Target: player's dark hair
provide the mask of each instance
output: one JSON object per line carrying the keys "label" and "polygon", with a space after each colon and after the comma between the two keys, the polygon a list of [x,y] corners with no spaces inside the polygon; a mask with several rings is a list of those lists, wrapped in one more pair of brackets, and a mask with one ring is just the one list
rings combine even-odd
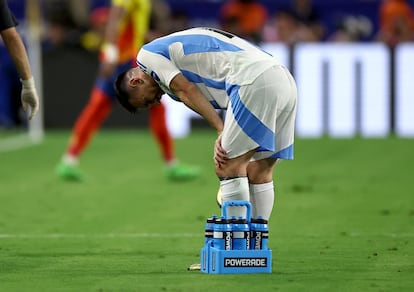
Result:
{"label": "player's dark hair", "polygon": [[129,101],[129,95],[125,87],[125,79],[128,72],[128,69],[117,76],[116,81],[115,79],[114,86],[115,94],[119,102],[128,112],[132,113],[136,113],[137,109],[130,104]]}

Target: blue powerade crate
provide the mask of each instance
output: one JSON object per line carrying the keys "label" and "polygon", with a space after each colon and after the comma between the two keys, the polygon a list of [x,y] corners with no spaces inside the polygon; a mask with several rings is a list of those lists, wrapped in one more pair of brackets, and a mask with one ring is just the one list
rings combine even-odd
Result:
{"label": "blue powerade crate", "polygon": [[[201,263],[201,272],[212,274],[240,274],[263,273],[272,273],[272,251],[267,248],[267,240],[268,234],[267,225],[262,224],[263,229],[257,228],[259,225],[253,222],[265,222],[261,219],[253,221],[251,217],[251,204],[247,201],[228,201],[223,204],[221,218],[216,221],[214,228],[214,238],[207,238],[205,244],[201,251],[200,255]],[[248,222],[247,229],[235,229],[238,225],[231,224],[227,215],[229,206],[242,207],[246,207],[246,221]],[[239,244],[236,246],[229,241],[235,242],[239,237],[238,235],[242,233],[240,230],[246,230],[247,237],[244,238],[247,245],[244,249],[231,249],[234,247],[240,248]]]}

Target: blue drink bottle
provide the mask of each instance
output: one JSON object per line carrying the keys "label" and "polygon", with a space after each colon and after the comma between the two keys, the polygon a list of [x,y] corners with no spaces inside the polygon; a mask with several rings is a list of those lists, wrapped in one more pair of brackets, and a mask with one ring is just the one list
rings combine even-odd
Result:
{"label": "blue drink bottle", "polygon": [[214,225],[217,218],[217,216],[215,215],[211,216],[213,217],[207,218],[205,226],[205,244],[206,244],[213,239]]}
{"label": "blue drink bottle", "polygon": [[213,243],[215,248],[222,250],[231,250],[232,248],[232,230],[231,219],[226,219],[226,218],[222,216],[222,217],[216,219],[214,226],[213,237]]}
{"label": "blue drink bottle", "polygon": [[268,249],[268,238],[269,234],[268,225],[268,221],[259,216],[258,218],[252,218],[251,221],[250,225],[251,235],[251,242],[250,249],[259,250],[263,250]]}
{"label": "blue drink bottle", "polygon": [[240,217],[238,218],[232,218],[233,240],[233,249],[236,250],[248,250],[250,246],[250,230],[249,225],[247,219]]}

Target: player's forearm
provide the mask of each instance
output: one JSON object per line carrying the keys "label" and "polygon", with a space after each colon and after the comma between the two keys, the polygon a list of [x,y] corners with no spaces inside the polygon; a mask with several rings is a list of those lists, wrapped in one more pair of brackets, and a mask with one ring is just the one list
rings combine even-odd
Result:
{"label": "player's forearm", "polygon": [[119,23],[125,14],[125,10],[121,7],[116,6],[112,6],[110,10],[108,21],[105,30],[104,38],[103,43],[101,50],[103,55],[103,63],[113,64],[117,63],[119,56],[119,49],[117,45],[118,33],[119,27]]}
{"label": "player's forearm", "polygon": [[210,103],[201,92],[195,85],[195,84],[190,82],[181,74],[177,74],[170,83],[170,87],[175,94],[180,98],[180,100],[190,108],[201,115],[218,133],[222,132],[224,126],[222,120],[213,107]]}
{"label": "player's forearm", "polygon": [[108,20],[105,31],[104,42],[109,43],[116,44],[118,36],[118,25],[124,14],[124,12],[123,8],[115,6],[112,6],[109,15]]}
{"label": "player's forearm", "polygon": [[25,47],[20,36],[14,27],[2,31],[1,34],[4,41],[14,64],[19,75],[22,80],[27,80],[32,77],[31,73],[30,66]]}
{"label": "player's forearm", "polygon": [[180,94],[179,97],[183,103],[184,103],[193,110],[201,115],[210,125],[212,127],[219,133],[221,133],[223,129],[223,121],[214,108],[210,103],[197,88],[193,85],[189,90]]}

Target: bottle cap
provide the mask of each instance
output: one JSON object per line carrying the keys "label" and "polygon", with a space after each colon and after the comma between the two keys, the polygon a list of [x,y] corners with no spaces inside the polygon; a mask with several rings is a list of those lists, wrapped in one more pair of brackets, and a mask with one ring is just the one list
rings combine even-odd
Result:
{"label": "bottle cap", "polygon": [[259,218],[251,218],[251,223],[267,224],[268,222],[269,221],[265,219],[260,216],[257,217]]}

